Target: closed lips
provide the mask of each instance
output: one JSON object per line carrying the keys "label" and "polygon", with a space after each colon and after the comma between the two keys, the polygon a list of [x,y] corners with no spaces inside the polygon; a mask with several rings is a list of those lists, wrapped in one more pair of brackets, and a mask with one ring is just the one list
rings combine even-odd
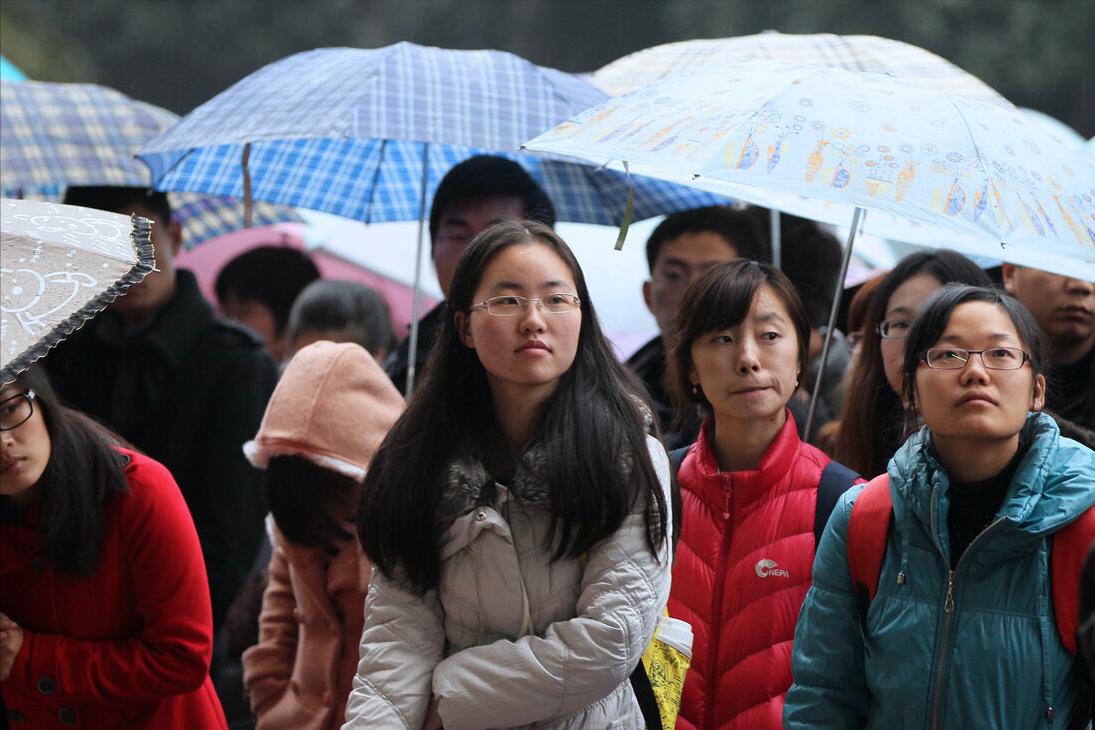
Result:
{"label": "closed lips", "polygon": [[959,406],[968,402],[984,402],[995,405],[997,401],[986,394],[980,393],[972,393],[962,397],[958,402]]}
{"label": "closed lips", "polygon": [[518,352],[528,350],[536,350],[551,351],[544,343],[537,341],[532,341],[523,345],[517,350]]}

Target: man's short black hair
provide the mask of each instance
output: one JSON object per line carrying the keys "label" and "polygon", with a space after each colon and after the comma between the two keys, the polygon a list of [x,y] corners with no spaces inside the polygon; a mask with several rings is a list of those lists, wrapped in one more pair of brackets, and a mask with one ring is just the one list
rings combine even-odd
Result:
{"label": "man's short black hair", "polygon": [[835,236],[819,226],[815,221],[783,213],[780,217],[781,253],[781,268],[797,289],[806,311],[811,327],[819,328],[827,325],[842,261],[843,248]]}
{"label": "man's short black hair", "polygon": [[646,253],[649,269],[652,274],[663,244],[689,233],[712,232],[724,238],[735,250],[740,258],[765,262],[769,260],[763,232],[758,227],[753,216],[742,210],[720,205],[697,208],[674,213],[666,217],[655,229],[648,239],[646,245]]}
{"label": "man's short black hair", "polygon": [[292,247],[267,245],[250,249],[227,263],[217,275],[214,288],[219,301],[223,304],[230,296],[245,301],[259,301],[270,309],[275,321],[276,332],[279,337],[285,330],[293,303],[302,290],[312,282],[320,278],[320,273],[308,254]]}
{"label": "man's short black hair", "polygon": [[461,162],[449,170],[441,181],[434,195],[430,210],[429,227],[431,238],[431,249],[443,215],[453,206],[467,202],[501,198],[518,198],[524,207],[524,217],[554,227],[556,221],[554,205],[543,189],[520,164],[506,158],[487,155],[478,155]]}
{"label": "man's short black hair", "polygon": [[114,186],[69,186],[64,193],[63,203],[91,208],[111,212],[128,212],[132,205],[137,204],[147,208],[162,225],[170,224],[172,213],[166,193],[140,187]]}

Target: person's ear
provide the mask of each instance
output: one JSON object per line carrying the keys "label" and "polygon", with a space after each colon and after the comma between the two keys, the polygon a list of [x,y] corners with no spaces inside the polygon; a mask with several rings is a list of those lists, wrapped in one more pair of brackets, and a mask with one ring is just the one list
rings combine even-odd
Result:
{"label": "person's ear", "polygon": [[643,282],[642,289],[642,294],[644,302],[648,310],[654,315],[654,309],[652,305],[652,283],[649,279]]}
{"label": "person's ear", "polygon": [[1001,271],[1003,287],[1009,293],[1014,294],[1015,282],[1015,278],[1017,267],[1013,264],[1003,262]]}
{"label": "person's ear", "polygon": [[914,380],[911,390],[911,400],[906,395],[905,380],[906,376],[902,373],[901,378],[901,399],[903,407],[907,410],[911,410],[919,414],[918,398]]}
{"label": "person's ear", "polygon": [[1029,410],[1033,412],[1041,412],[1044,408],[1045,404],[1046,386],[1046,379],[1041,373],[1035,376],[1032,390],[1031,403]]}
{"label": "person's ear", "polygon": [[171,251],[172,259],[178,254],[181,249],[183,241],[182,228],[178,221],[172,220],[166,227],[169,238],[169,244]]}
{"label": "person's ear", "polygon": [[467,347],[471,349],[475,349],[474,339],[473,339],[470,328],[470,318],[466,312],[457,312],[454,316],[454,324],[461,342]]}

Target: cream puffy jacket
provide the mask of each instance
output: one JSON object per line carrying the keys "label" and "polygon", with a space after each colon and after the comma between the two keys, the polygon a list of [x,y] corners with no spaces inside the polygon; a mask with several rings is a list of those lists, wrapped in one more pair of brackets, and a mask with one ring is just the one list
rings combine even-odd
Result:
{"label": "cream puffy jacket", "polygon": [[[491,482],[477,459],[465,458],[453,462],[440,513],[448,526],[442,541],[442,574],[439,588],[422,597],[374,570],[368,594],[358,670],[348,703],[344,728],[422,728],[431,697],[436,697],[445,729],[514,727],[643,729],[644,723],[628,679],[651,639],[667,601],[670,581],[669,545],[663,544],[656,558],[649,550],[643,511],[638,506],[614,534],[598,543],[583,559],[565,559],[552,563],[543,543],[550,523],[546,487],[532,478],[540,452],[530,448],[510,487]],[[668,506],[670,477],[667,455],[659,442],[648,436],[648,448]]]}

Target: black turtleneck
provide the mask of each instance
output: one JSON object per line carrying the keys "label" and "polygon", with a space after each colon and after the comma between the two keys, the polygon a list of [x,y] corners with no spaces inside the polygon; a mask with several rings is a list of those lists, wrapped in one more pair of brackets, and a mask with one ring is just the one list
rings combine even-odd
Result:
{"label": "black turtleneck", "polygon": [[1026,450],[1022,443],[1009,463],[996,475],[987,479],[973,482],[951,482],[949,493],[948,528],[950,547],[950,562],[952,570],[971,542],[992,522],[1003,503],[1013,477]]}

